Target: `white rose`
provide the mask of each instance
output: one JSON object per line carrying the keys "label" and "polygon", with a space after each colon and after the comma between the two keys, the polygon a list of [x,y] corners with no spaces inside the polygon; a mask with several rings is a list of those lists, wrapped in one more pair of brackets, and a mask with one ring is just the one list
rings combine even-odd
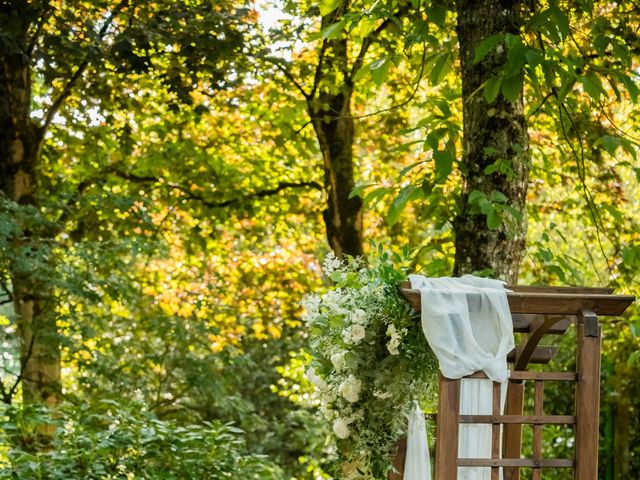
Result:
{"label": "white rose", "polygon": [[395,336],[391,338],[391,339],[387,344],[387,348],[391,355],[399,355],[399,350],[398,348],[400,344],[400,339]]}
{"label": "white rose", "polygon": [[340,384],[339,389],[340,394],[348,401],[351,403],[355,403],[359,400],[359,396],[361,389],[361,381],[352,375],[350,375],[344,382]]}
{"label": "white rose", "polygon": [[351,329],[349,328],[343,330],[342,335],[343,339],[345,343],[352,343],[351,333]]}
{"label": "white rose", "polygon": [[324,391],[328,388],[328,386],[324,379],[323,379],[316,373],[314,368],[310,367],[306,372],[306,376],[319,390]]}
{"label": "white rose", "polygon": [[333,422],[333,430],[335,434],[338,438],[343,439],[349,437],[350,433],[348,426],[345,420],[341,418],[339,418]]}
{"label": "white rose", "polygon": [[361,325],[357,324],[351,326],[351,330],[350,334],[351,342],[355,344],[359,343],[365,336],[366,332],[364,327]]}
{"label": "white rose", "polygon": [[332,420],[335,415],[335,411],[325,406],[323,406],[319,408],[324,417],[328,420]]}
{"label": "white rose", "polygon": [[334,353],[331,357],[331,361],[335,369],[339,371],[343,369],[346,365],[345,356],[345,352],[336,352],[338,353]]}
{"label": "white rose", "polygon": [[358,324],[362,324],[366,323],[366,313],[364,310],[360,309],[356,309],[351,315],[351,319],[352,323]]}
{"label": "white rose", "polygon": [[389,398],[393,395],[389,392],[384,392],[380,390],[375,390],[372,394],[376,397],[384,400]]}
{"label": "white rose", "polygon": [[397,334],[397,331],[394,325],[392,324],[390,324],[387,329],[386,331],[386,335],[389,336],[393,337],[394,336]]}

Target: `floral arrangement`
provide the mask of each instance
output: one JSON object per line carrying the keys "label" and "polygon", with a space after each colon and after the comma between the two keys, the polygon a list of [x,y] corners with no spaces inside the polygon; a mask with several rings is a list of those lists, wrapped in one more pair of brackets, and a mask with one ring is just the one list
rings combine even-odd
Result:
{"label": "floral arrangement", "polygon": [[336,284],[323,295],[311,295],[304,299],[305,318],[310,334],[311,351],[313,359],[306,375],[315,386],[321,412],[331,422],[342,460],[340,477],[352,479],[385,479],[391,468],[397,442],[406,433],[408,412],[416,399],[428,399],[434,390],[437,361],[425,339],[419,320],[412,316],[412,309],[399,290],[398,283],[406,279],[406,272],[394,267],[388,255],[382,253],[370,267],[357,258],[344,262],[332,255],[328,256],[323,265],[324,272]]}

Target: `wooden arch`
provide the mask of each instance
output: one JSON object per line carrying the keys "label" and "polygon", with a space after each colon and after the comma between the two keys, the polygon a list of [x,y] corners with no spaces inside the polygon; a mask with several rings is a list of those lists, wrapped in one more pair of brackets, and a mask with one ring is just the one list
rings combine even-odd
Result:
{"label": "wooden arch", "polygon": [[[520,468],[532,468],[532,480],[541,480],[541,470],[547,468],[573,468],[576,480],[596,480],[598,471],[598,447],[600,380],[600,355],[601,331],[598,316],[620,316],[636,298],[628,295],[614,295],[611,289],[597,288],[518,286],[507,286],[510,291],[507,295],[514,325],[514,332],[522,333],[520,342],[508,358],[511,368],[504,414],[500,412],[499,398],[500,386],[494,382],[492,415],[460,415],[460,380],[452,380],[440,377],[436,433],[435,480],[457,480],[458,467],[491,467],[491,480],[499,480],[502,466],[505,480],[520,480]],[[526,370],[530,364],[547,364],[557,352],[557,347],[539,345],[546,335],[563,335],[571,324],[576,324],[576,372],[539,372]],[[458,433],[460,423],[492,424],[492,458],[458,458]],[[575,450],[573,458],[542,458],[542,427],[551,424],[575,425]],[[544,415],[544,383],[549,381],[575,382],[575,412],[571,415]],[[533,426],[533,458],[521,458],[522,442],[522,427],[525,423]],[[534,415],[523,415],[525,382],[534,382]],[[401,285],[402,291],[417,312],[421,309],[420,291],[411,289],[409,283]],[[401,447],[396,464],[400,475],[390,475],[392,479],[402,479],[404,456]],[[486,378],[483,373],[477,372],[468,378]]]}

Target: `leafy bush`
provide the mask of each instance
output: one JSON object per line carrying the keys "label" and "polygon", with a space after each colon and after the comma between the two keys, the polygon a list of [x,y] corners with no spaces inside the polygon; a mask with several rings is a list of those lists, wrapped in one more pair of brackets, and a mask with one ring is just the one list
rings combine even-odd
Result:
{"label": "leafy bush", "polygon": [[[85,479],[253,479],[274,480],[284,478],[279,468],[262,456],[246,454],[245,442],[241,431],[228,424],[216,422],[186,425],[159,419],[136,404],[122,404],[104,399],[99,405],[69,407],[53,412],[35,407],[6,407],[0,420],[4,448],[0,452],[0,479],[58,480]],[[56,436],[46,444],[37,432],[46,423],[56,423]]]}

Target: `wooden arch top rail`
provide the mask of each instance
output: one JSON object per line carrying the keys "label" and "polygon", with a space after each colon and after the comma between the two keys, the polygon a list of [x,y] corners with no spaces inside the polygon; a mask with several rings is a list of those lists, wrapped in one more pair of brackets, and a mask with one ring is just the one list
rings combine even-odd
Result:
{"label": "wooden arch top rail", "polygon": [[[517,286],[506,285],[506,289],[511,290],[507,295],[511,314],[578,315],[586,311],[591,311],[598,315],[615,316],[622,314],[625,310],[636,298],[631,295],[619,295],[613,294],[611,289],[601,288],[567,287]],[[415,310],[419,312],[421,308],[420,290],[412,289],[407,281],[400,285],[402,292],[409,301]]]}

